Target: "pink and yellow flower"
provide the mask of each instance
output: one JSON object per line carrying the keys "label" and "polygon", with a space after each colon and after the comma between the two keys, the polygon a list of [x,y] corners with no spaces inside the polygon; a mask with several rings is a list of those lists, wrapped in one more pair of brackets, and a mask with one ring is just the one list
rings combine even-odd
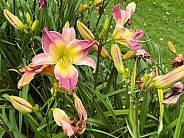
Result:
{"label": "pink and yellow flower", "polygon": [[134,13],[135,9],[135,3],[131,3],[127,6],[127,10],[121,10],[119,4],[115,5],[112,11],[113,18],[114,18],[116,23],[116,27],[112,35],[111,39],[117,42],[126,46],[131,50],[134,51],[139,49],[143,46],[141,44],[137,42],[143,35],[143,31],[142,30],[138,30],[134,31],[132,29],[128,29],[124,27],[125,23],[129,20],[132,14]]}
{"label": "pink and yellow flower", "polygon": [[73,64],[78,65],[87,65],[93,68],[94,69],[96,68],[96,64],[92,58],[88,57],[87,56],[89,50],[90,50],[91,46],[95,44],[97,42],[93,40],[92,41],[84,40],[77,40],[76,38],[75,31],[73,27],[69,28],[65,27],[64,26],[62,34],[59,33],[54,31],[50,31],[46,28],[43,29],[42,46],[44,53],[39,54],[35,56],[32,60],[32,61],[35,66],[39,65],[50,64],[56,64],[54,68],[54,72],[55,76],[59,83],[59,86],[65,88],[70,92],[72,92],[77,83],[78,77],[78,73],[77,69],[73,66]]}
{"label": "pink and yellow flower", "polygon": [[115,41],[126,46],[131,50],[134,51],[140,49],[142,46],[142,44],[138,43],[138,40],[143,36],[143,32],[142,30],[138,30],[134,31],[130,29],[128,29],[120,25],[116,25],[116,27],[113,33],[111,38]]}

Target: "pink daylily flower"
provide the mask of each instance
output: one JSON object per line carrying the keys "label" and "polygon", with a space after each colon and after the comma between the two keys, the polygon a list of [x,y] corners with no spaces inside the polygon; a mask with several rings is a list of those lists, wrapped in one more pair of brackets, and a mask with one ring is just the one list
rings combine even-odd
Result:
{"label": "pink daylily flower", "polygon": [[89,50],[90,50],[91,46],[95,44],[97,42],[93,40],[92,41],[84,40],[77,40],[76,38],[75,31],[73,27],[69,28],[64,27],[63,30],[62,34],[59,33],[54,31],[50,31],[46,28],[43,29],[42,46],[44,53],[39,54],[35,56],[32,60],[33,64],[35,65],[52,64],[56,64],[54,70],[54,72],[55,76],[59,83],[59,87],[61,87],[65,88],[70,92],[72,92],[77,83],[78,77],[78,73],[77,69],[73,66],[73,64],[78,65],[87,65],[93,68],[94,69],[96,68],[96,64],[92,58],[88,57],[87,56]]}
{"label": "pink daylily flower", "polygon": [[112,11],[113,18],[114,18],[116,23],[116,27],[112,35],[112,40],[113,40],[128,47],[130,50],[134,51],[139,49],[143,46],[141,44],[137,42],[143,35],[143,31],[142,30],[138,30],[134,32],[132,29],[128,29],[124,27],[125,23],[127,23],[129,20],[132,14],[134,13],[136,6],[134,2],[133,2],[127,5],[127,10],[121,10],[119,4],[115,5]]}
{"label": "pink daylily flower", "polygon": [[138,30],[134,32],[132,29],[128,29],[122,26],[116,25],[116,27],[112,35],[112,39],[117,42],[126,46],[131,50],[134,51],[139,49],[143,46],[141,44],[137,42],[143,35],[144,34],[142,30]]}

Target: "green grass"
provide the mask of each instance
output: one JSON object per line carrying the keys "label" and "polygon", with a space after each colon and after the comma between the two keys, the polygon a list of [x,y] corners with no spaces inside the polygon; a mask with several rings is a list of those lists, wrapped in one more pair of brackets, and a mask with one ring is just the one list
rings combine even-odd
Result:
{"label": "green grass", "polygon": [[171,63],[173,59],[175,56],[170,52],[169,51],[167,47],[167,42],[170,41],[174,44],[176,48],[178,53],[180,53],[184,54],[183,51],[184,51],[183,40],[184,20],[183,16],[184,10],[183,8],[184,2],[183,0],[174,0],[176,1],[170,0],[166,0],[168,1],[162,0],[134,0],[137,4],[135,15],[133,17],[133,23],[137,24],[139,25],[135,25],[135,26],[144,30],[147,34],[152,43],[158,45],[160,48],[160,50],[162,58],[162,62],[167,68],[171,67]]}

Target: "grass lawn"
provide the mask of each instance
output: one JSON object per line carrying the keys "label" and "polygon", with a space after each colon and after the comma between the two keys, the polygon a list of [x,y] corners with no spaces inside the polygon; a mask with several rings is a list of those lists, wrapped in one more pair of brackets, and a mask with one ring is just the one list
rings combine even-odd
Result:
{"label": "grass lawn", "polygon": [[[137,23],[139,28],[143,29],[151,40],[152,43],[157,45],[160,47],[163,65],[164,63],[166,67],[170,67],[172,61],[175,56],[170,52],[169,51],[167,47],[167,42],[170,41],[174,44],[176,48],[178,53],[183,53],[184,48],[183,45],[183,32],[184,24],[183,26],[184,20],[183,16],[184,10],[183,8],[184,2],[183,0],[174,0],[176,1],[170,0],[166,0],[168,1],[162,0],[136,0],[134,1],[137,5],[135,15],[132,21]],[[128,2],[126,3],[130,2],[132,1],[126,1]]]}

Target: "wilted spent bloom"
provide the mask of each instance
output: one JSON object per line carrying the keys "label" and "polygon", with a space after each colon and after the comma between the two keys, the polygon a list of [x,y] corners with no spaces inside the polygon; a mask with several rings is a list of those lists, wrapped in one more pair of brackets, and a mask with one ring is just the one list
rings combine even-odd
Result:
{"label": "wilted spent bloom", "polygon": [[151,55],[147,53],[144,49],[140,48],[142,49],[135,50],[137,51],[136,55],[140,58],[144,59],[145,61],[151,64],[152,63],[152,59]]}
{"label": "wilted spent bloom", "polygon": [[17,29],[20,30],[24,30],[24,26],[22,22],[18,19],[18,17],[14,15],[9,11],[6,9],[3,11],[5,17],[9,22],[9,23]]}
{"label": "wilted spent bloom", "polygon": [[75,120],[75,119],[72,120],[64,111],[58,108],[54,108],[53,111],[53,113],[54,119],[57,124],[57,125],[62,127],[65,135],[69,136],[69,137],[74,135],[77,134],[81,134],[85,131],[86,125],[87,116],[87,112],[84,107],[81,101],[77,95],[75,94],[73,94],[75,106],[78,114],[78,122],[77,122],[75,127],[72,125]]}
{"label": "wilted spent bloom", "polygon": [[78,128],[78,133],[81,134],[85,131],[86,127],[87,116],[87,112],[84,107],[81,101],[77,95],[75,94],[73,94],[75,106],[77,111],[79,120],[76,125],[77,130]]}
{"label": "wilted spent bloom", "polygon": [[184,85],[180,82],[175,83],[172,87],[171,87],[169,91],[164,98],[165,99],[161,102],[164,104],[175,104],[178,100],[180,96],[182,91],[184,90]]}
{"label": "wilted spent bloom", "polygon": [[17,87],[19,88],[17,89],[20,89],[25,85],[29,83],[30,83],[30,82],[34,77],[36,74],[41,73],[47,76],[49,76],[53,77],[54,75],[54,66],[56,65],[47,65],[49,64],[42,65],[38,65],[36,66],[32,63],[18,70],[21,72],[25,72],[22,76],[18,83]]}
{"label": "wilted spent bloom", "polygon": [[91,40],[90,41],[95,39],[93,34],[92,33],[82,22],[78,21],[77,22],[77,27],[82,37],[87,40]]}
{"label": "wilted spent bloom", "polygon": [[76,129],[73,125],[72,127],[72,122],[73,124],[74,120],[71,120],[69,116],[68,118],[68,115],[62,110],[58,108],[54,108],[53,111],[53,115],[54,119],[58,126],[61,126],[63,130],[65,135],[69,136],[69,137],[74,135],[77,134],[78,134],[77,129],[77,127]]}
{"label": "wilted spent bloom", "polygon": [[130,59],[135,56],[135,55],[137,51],[133,51],[129,50],[123,57],[123,61],[124,59],[125,61]]}
{"label": "wilted spent bloom", "polygon": [[10,96],[10,101],[14,107],[16,109],[21,112],[21,113],[26,114],[33,112],[33,107],[29,102],[22,98],[15,96]]}
{"label": "wilted spent bloom", "polygon": [[183,58],[182,54],[178,54],[174,59],[172,63],[172,67],[176,67],[181,66],[184,64],[184,56]]}
{"label": "wilted spent bloom", "polygon": [[168,41],[168,47],[171,52],[175,54],[176,54],[176,50],[173,44],[171,43],[173,42]]}
{"label": "wilted spent bloom", "polygon": [[[111,59],[111,58],[107,51],[103,46],[100,53],[100,56],[104,58]],[[98,53],[98,51],[99,47],[98,49],[99,46],[95,44],[94,46],[93,44],[93,47],[96,53]]]}
{"label": "wilted spent bloom", "polygon": [[118,45],[116,44],[114,45],[112,45],[111,48],[111,55],[115,66],[118,72],[118,73],[122,75],[124,72],[124,64],[123,66],[121,51]]}
{"label": "wilted spent bloom", "polygon": [[47,4],[46,0],[38,0],[39,4],[39,10],[43,9],[42,8],[47,6]]}
{"label": "wilted spent bloom", "polygon": [[181,66],[168,73],[163,76],[159,76],[155,77],[152,83],[153,84],[150,84],[149,88],[154,88],[161,89],[168,88],[175,84],[177,82],[183,79],[184,79],[184,65]]}
{"label": "wilted spent bloom", "polygon": [[86,4],[80,4],[79,8],[79,12],[82,13],[88,9],[88,5]]}

